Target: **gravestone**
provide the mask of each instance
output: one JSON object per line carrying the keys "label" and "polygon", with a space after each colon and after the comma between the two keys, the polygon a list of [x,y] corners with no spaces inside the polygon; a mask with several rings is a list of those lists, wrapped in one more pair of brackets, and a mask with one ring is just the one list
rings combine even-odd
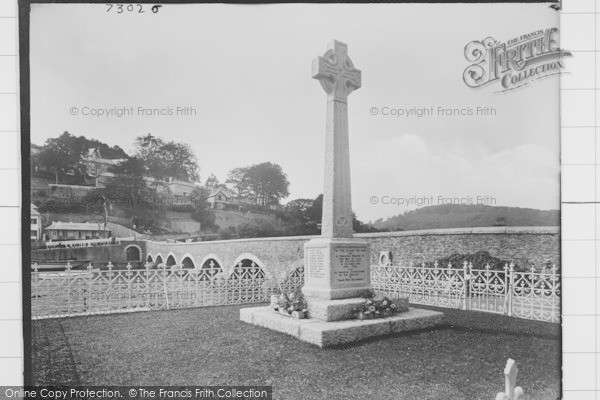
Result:
{"label": "gravestone", "polygon": [[240,309],[240,317],[242,321],[288,334],[321,347],[327,347],[356,342],[367,338],[431,327],[440,322],[444,315],[439,312],[411,308],[407,311],[390,317],[370,320],[357,320],[355,310],[365,302],[364,296],[372,293],[370,282],[370,243],[353,237],[350,174],[348,123],[348,96],[354,91],[361,87],[361,71],[355,68],[347,53],[347,45],[338,41],[332,41],[324,55],[314,60],[312,66],[312,77],[318,80],[327,95],[326,120],[325,182],[323,200],[322,231],[321,236],[306,243],[304,248],[305,284],[302,290],[306,298],[309,319],[296,319],[274,312],[269,306]]}

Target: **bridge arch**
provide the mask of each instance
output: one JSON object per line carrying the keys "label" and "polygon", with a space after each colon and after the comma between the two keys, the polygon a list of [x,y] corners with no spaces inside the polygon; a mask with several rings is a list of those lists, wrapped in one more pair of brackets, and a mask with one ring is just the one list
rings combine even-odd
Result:
{"label": "bridge arch", "polygon": [[128,261],[134,261],[139,262],[143,260],[143,253],[141,248],[137,245],[132,244],[127,246],[126,246],[124,250],[125,260]]}

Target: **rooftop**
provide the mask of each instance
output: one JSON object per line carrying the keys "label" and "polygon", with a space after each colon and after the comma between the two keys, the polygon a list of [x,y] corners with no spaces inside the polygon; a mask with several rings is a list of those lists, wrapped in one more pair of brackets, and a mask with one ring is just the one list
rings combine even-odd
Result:
{"label": "rooftop", "polygon": [[177,184],[189,186],[194,187],[196,186],[192,183],[186,181],[178,180],[171,178],[169,180],[169,184]]}
{"label": "rooftop", "polygon": [[98,148],[89,148],[87,152],[86,156],[83,157],[84,160],[88,160],[102,163],[116,165],[126,160],[124,159],[111,159],[103,158]]}
{"label": "rooftop", "polygon": [[213,197],[217,195],[220,192],[227,197],[232,198],[230,197],[235,197],[235,195],[230,189],[226,188],[218,187],[220,188],[215,188],[211,189],[211,192],[209,196],[207,197]]}
{"label": "rooftop", "polygon": [[95,223],[87,223],[89,222],[82,223],[66,222],[56,221],[46,228],[46,230],[71,230],[94,231],[99,231],[97,230],[106,231],[111,231],[106,227],[104,227]]}

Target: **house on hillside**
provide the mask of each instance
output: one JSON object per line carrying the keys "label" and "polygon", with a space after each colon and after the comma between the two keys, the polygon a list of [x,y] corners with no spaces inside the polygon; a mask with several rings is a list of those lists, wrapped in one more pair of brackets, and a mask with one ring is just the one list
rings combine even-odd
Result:
{"label": "house on hillside", "polygon": [[103,158],[98,148],[90,148],[82,158],[83,161],[86,167],[87,178],[94,181],[95,186],[102,186],[106,179],[112,175],[109,169],[126,160],[124,159],[111,159]]}
{"label": "house on hillside", "polygon": [[191,183],[170,178],[168,185],[169,191],[172,195],[185,197],[186,196],[191,196],[195,188],[195,185]]}
{"label": "house on hillside", "polygon": [[77,240],[110,238],[111,232],[109,228],[93,223],[84,222],[86,223],[59,222],[54,222],[44,230],[47,232],[49,240],[53,241],[62,240]]}
{"label": "house on hillside", "polygon": [[34,156],[40,153],[43,148],[44,147],[31,143],[30,144],[30,151],[32,156]]}
{"label": "house on hillside", "polygon": [[232,199],[234,195],[229,189],[225,188],[213,188],[210,194],[207,198],[208,203],[210,204],[213,209],[221,210],[226,209],[228,205],[232,204]]}
{"label": "house on hillside", "polygon": [[253,197],[242,196],[238,198],[237,194],[227,188],[220,187],[218,188],[213,188],[210,195],[208,196],[207,200],[213,209],[222,210],[236,206],[243,205],[256,205],[256,201]]}
{"label": "house on hillside", "polygon": [[42,216],[37,209],[37,207],[31,202],[30,219],[30,236],[32,241],[40,241],[42,238]]}

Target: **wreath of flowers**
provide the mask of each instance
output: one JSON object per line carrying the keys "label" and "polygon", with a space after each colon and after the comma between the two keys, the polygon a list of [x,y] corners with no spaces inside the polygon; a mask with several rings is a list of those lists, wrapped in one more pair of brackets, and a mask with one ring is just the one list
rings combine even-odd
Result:
{"label": "wreath of flowers", "polygon": [[393,300],[387,297],[383,297],[382,299],[375,299],[375,295],[370,295],[372,296],[365,297],[365,302],[355,309],[356,314],[362,313],[366,317],[376,318],[385,316],[393,314],[397,311],[398,307]]}

